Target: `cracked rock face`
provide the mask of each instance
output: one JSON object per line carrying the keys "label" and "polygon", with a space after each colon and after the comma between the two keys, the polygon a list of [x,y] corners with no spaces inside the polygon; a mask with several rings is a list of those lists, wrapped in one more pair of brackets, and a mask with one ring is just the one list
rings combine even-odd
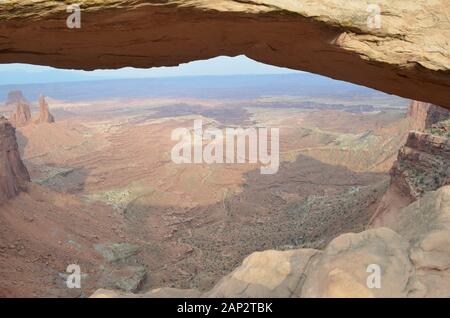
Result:
{"label": "cracked rock face", "polygon": [[442,186],[450,184],[450,132],[450,119],[433,125],[424,132],[417,131],[413,131],[409,133],[406,143],[399,151],[397,159],[390,171],[391,179],[391,183],[401,191],[406,196],[413,200],[417,199],[426,192],[435,190]]}
{"label": "cracked rock face", "polygon": [[434,124],[439,122],[450,118],[450,110],[428,103],[420,102],[412,100],[408,108],[407,115],[410,118],[412,126],[411,128],[414,129],[421,130],[429,128]]}
{"label": "cracked rock face", "polygon": [[20,62],[80,69],[168,66],[223,55],[234,56],[243,54],[255,60],[274,65],[312,72],[366,86],[405,97],[450,108],[450,23],[448,15],[450,4],[447,0],[377,0],[378,7],[368,7],[367,0],[301,0],[194,0],[112,1],[83,0],[77,1],[81,6],[81,28],[68,28],[66,6],[73,1],[23,0],[0,1],[0,16],[2,23],[0,30],[0,63]]}
{"label": "cracked rock face", "polygon": [[[408,243],[392,230],[385,228],[378,228],[365,231],[357,234],[353,233],[344,234],[338,237],[327,246],[322,257],[314,264],[312,272],[307,277],[302,287],[302,293],[297,296],[306,297],[406,297],[411,290],[410,279],[414,269],[408,258]],[[367,285],[368,271],[372,264],[380,267],[380,288],[371,288]]]}

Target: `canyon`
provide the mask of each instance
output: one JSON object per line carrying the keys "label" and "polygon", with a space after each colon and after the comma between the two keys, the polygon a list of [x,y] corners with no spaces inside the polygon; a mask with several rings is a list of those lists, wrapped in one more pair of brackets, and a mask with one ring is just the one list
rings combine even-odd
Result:
{"label": "canyon", "polygon": [[40,95],[39,100],[39,106],[40,110],[38,118],[37,118],[33,121],[38,124],[41,123],[52,123],[55,121],[53,115],[50,113],[49,108],[44,96],[42,95]]}
{"label": "canyon", "polygon": [[[412,147],[437,164],[423,171],[427,181],[447,172],[446,127],[447,110],[435,106],[427,112],[414,112],[416,102],[396,108],[382,106],[368,111],[356,101],[347,101],[348,105],[296,102],[284,97],[272,97],[268,103],[255,99],[221,101],[206,99],[186,100],[182,107],[172,100],[153,98],[140,101],[106,101],[82,103],[40,99],[30,107],[32,114],[55,114],[56,121],[42,123],[35,119],[17,128],[17,150],[20,154],[11,165],[19,165],[22,156],[31,179],[18,178],[15,189],[2,204],[0,261],[3,296],[35,296],[93,297],[267,296],[282,297],[339,296],[339,293],[319,291],[301,292],[285,286],[302,286],[297,279],[304,276],[311,261],[326,262],[328,251],[342,233],[355,232],[355,239],[370,250],[380,240],[397,247],[397,235],[378,229],[383,224],[396,224],[401,211],[416,199],[409,196],[399,184],[419,168],[422,161],[403,156],[406,147]],[[202,118],[206,126],[224,129],[230,122],[236,125],[280,127],[280,170],[271,176],[261,176],[257,164],[173,164],[169,157],[171,147],[177,142],[170,140],[171,130],[180,127],[191,128],[194,118]],[[65,267],[73,263],[80,264],[83,274],[82,289],[71,290],[64,287]],[[426,183],[420,198],[448,183],[448,179],[439,177],[439,183]],[[279,273],[290,278],[271,276],[286,266],[296,271]],[[15,103],[6,103],[2,112],[14,113]],[[426,122],[428,127],[421,132],[412,130]],[[402,249],[401,255],[408,254],[406,244],[399,243]],[[423,136],[418,143],[410,140],[416,135]],[[422,290],[422,294],[404,293],[400,295],[432,295]],[[366,252],[364,247],[359,256],[365,262]],[[397,165],[403,167],[403,174],[395,173]],[[268,289],[250,286],[266,285],[272,280]],[[390,98],[388,103],[404,103]],[[129,163],[129,154],[133,153],[133,163]],[[436,206],[436,215],[444,213]]]}
{"label": "canyon", "polygon": [[[129,294],[118,291],[99,289],[91,297],[97,298],[122,297],[241,297],[246,298],[285,297],[450,297],[450,276],[449,267],[450,253],[448,249],[449,229],[447,220],[450,214],[450,175],[448,146],[450,141],[450,126],[449,113],[437,108],[438,114],[446,114],[444,122],[431,123],[425,115],[420,119],[413,116],[416,102],[412,102],[407,111],[413,128],[422,120],[421,127],[427,122],[430,126],[430,130],[423,132],[413,131],[409,133],[406,143],[399,151],[398,157],[390,172],[391,178],[389,187],[377,203],[378,207],[364,231],[343,234],[334,238],[320,250],[311,248],[291,249],[286,251],[268,250],[251,254],[234,271],[223,278],[211,289],[205,292],[189,289],[157,288],[142,294]],[[369,289],[367,283],[367,266],[374,263],[381,266],[383,272],[382,285],[379,289]],[[406,148],[411,148],[412,155],[405,156]],[[394,192],[403,199],[392,200]],[[428,115],[433,118],[440,117],[430,111]],[[417,179],[421,182],[411,182],[411,178]],[[426,160],[436,163],[434,165],[427,164]],[[414,151],[420,151],[420,155],[415,155]],[[433,182],[423,181],[430,178]],[[422,184],[419,191],[414,191]]]}
{"label": "canyon", "polygon": [[30,105],[23,95],[21,91],[13,91],[8,93],[8,97],[5,103],[6,106],[11,106],[15,107],[15,111],[11,115],[10,121],[14,126],[18,127],[27,125],[32,122],[36,124],[47,123],[54,123],[54,117],[50,112],[46,101],[44,96],[40,95],[39,98],[39,113],[36,118],[33,119],[31,114]]}
{"label": "canyon", "polygon": [[[340,95],[323,88],[319,94],[272,94],[270,84],[253,96],[253,86],[244,94],[235,89],[220,97],[200,79],[202,96],[123,96],[116,98],[57,99],[58,89],[33,105],[17,89],[9,93],[0,111],[11,119],[0,117],[0,297],[11,297],[450,297],[450,225],[450,153],[449,118],[450,98],[450,24],[447,1],[379,0],[381,25],[375,29],[368,24],[367,1],[218,0],[110,1],[80,0],[82,28],[66,28],[68,1],[9,0],[0,2],[0,63],[27,63],[85,70],[104,68],[171,66],[222,55],[231,56],[245,55],[259,62],[316,73],[415,100],[408,105],[398,98],[357,89]],[[203,119],[208,127],[223,129],[228,126],[280,127],[280,170],[273,176],[260,176],[257,165],[176,165],[170,160],[171,130],[191,127],[193,119]],[[123,87],[132,92],[131,85],[164,89],[163,80],[156,86],[140,83],[111,82],[93,87],[110,95]],[[66,289],[67,264],[82,265],[82,289]],[[381,288],[369,288],[366,281],[369,266],[374,264],[382,268]],[[73,88],[64,90],[68,97]]]}

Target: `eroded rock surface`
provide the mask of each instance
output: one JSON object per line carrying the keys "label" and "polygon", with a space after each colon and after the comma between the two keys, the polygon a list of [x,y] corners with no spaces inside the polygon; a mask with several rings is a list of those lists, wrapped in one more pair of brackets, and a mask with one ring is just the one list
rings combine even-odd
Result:
{"label": "eroded rock surface", "polygon": [[99,68],[171,66],[190,61],[210,58],[221,55],[234,56],[243,54],[260,62],[312,72],[363,85],[417,100],[450,108],[450,23],[448,14],[450,6],[448,0],[380,0],[376,2],[379,7],[369,6],[366,0],[314,0],[304,1],[282,0],[142,0],[127,2],[116,0],[109,1],[83,0],[77,1],[81,9],[81,28],[68,28],[66,22],[70,14],[65,10],[72,1],[24,0],[8,0],[0,2],[0,26],[1,63],[19,62],[89,70]]}
{"label": "eroded rock surface", "polygon": [[414,131],[410,132],[406,143],[399,151],[398,157],[390,172],[391,176],[391,183],[399,189],[404,194],[414,200],[424,194],[425,192],[435,190],[444,185],[450,184],[450,137],[445,131],[450,129],[450,120],[439,124],[435,124],[431,128],[424,132]]}
{"label": "eroded rock surface", "polygon": [[422,130],[429,128],[434,124],[447,119],[450,118],[450,110],[428,103],[421,102],[417,101],[411,101],[410,106],[409,104],[407,115],[410,119],[412,125],[411,129]]}
{"label": "eroded rock surface", "polygon": [[[339,236],[328,245],[320,259],[312,265],[314,269],[307,277],[298,296],[307,297],[406,297],[411,290],[410,281],[414,269],[408,258],[408,243],[396,233],[386,228],[377,228],[358,233],[350,233]],[[371,264],[380,267],[382,277],[381,288],[368,288],[367,281],[369,274],[368,269]]]}
{"label": "eroded rock surface", "polygon": [[11,122],[17,127],[23,126],[28,124],[31,120],[31,112],[29,104],[22,101],[18,101],[16,104],[16,108],[15,112],[11,115]]}
{"label": "eroded rock surface", "polygon": [[[158,289],[142,294],[136,295],[108,290],[99,290],[91,297],[195,297],[199,296],[208,297],[450,297],[450,186],[445,186],[436,191],[428,193],[418,200],[399,212],[399,219],[393,223],[386,223],[383,227],[371,229],[358,233],[344,234],[336,238],[322,251],[311,249],[255,252],[246,258],[241,266],[225,277],[210,291],[203,294],[190,290],[168,289]],[[368,279],[372,272],[369,266],[377,265],[381,271],[379,288],[369,288]]]}
{"label": "eroded rock surface", "polygon": [[0,205],[4,203],[8,199],[12,198],[18,194],[22,184],[30,180],[29,174],[20,157],[15,134],[15,128],[10,124],[6,118],[0,116]]}
{"label": "eroded rock surface", "polygon": [[373,226],[378,226],[388,219],[395,220],[397,212],[427,192],[435,190],[442,186],[450,184],[450,154],[449,150],[450,136],[450,111],[441,107],[426,103],[412,101],[408,109],[407,115],[410,122],[410,127],[415,131],[410,131],[406,139],[405,145],[400,148],[397,157],[390,170],[391,180],[389,188],[382,198],[376,211],[368,223]]}
{"label": "eroded rock surface", "polygon": [[52,123],[55,121],[53,116],[50,112],[49,109],[48,104],[43,95],[40,95],[39,100],[39,114],[37,119],[36,117],[35,123]]}
{"label": "eroded rock surface", "polygon": [[395,220],[381,225],[388,226],[401,235],[409,243],[409,256],[415,268],[415,276],[422,285],[422,292],[425,296],[432,297],[450,297],[450,186],[445,186],[437,191],[428,193],[421,199],[416,201],[398,213]]}

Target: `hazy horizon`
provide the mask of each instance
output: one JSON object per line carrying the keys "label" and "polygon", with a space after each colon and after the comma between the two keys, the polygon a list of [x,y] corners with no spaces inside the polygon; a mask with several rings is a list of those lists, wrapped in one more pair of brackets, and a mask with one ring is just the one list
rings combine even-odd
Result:
{"label": "hazy horizon", "polygon": [[362,104],[379,103],[384,105],[389,104],[396,106],[406,104],[403,98],[383,93],[376,90],[343,81],[336,80],[319,75],[305,72],[298,73],[278,74],[201,75],[140,78],[108,79],[51,83],[33,83],[0,85],[0,100],[5,100],[10,91],[20,90],[27,99],[36,101],[40,94],[59,100],[70,101],[80,101],[116,98],[141,98],[168,97],[244,99],[250,99],[271,96],[300,96],[314,98],[327,98],[335,102],[352,96]]}

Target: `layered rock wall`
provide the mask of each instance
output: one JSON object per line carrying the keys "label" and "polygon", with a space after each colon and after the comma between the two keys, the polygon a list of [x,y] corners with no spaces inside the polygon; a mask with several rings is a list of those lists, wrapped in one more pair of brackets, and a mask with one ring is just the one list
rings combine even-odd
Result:
{"label": "layered rock wall", "polygon": [[444,185],[450,184],[450,134],[447,133],[450,129],[450,121],[445,121],[433,125],[424,132],[417,131],[413,131],[409,133],[406,143],[399,151],[397,160],[390,171],[391,179],[391,184],[396,187],[405,195],[413,200],[418,198],[428,191],[433,191]]}
{"label": "layered rock wall", "polygon": [[447,119],[450,118],[450,110],[445,108],[428,103],[421,102],[412,100],[408,108],[407,115],[410,120],[412,125],[411,129],[422,130],[430,127],[434,124]]}
{"label": "layered rock wall", "polygon": [[16,90],[8,92],[7,98],[5,104],[5,105],[9,106],[11,105],[15,106],[18,102],[22,102],[26,104],[28,104],[28,102],[26,98],[23,95],[22,91],[18,90]]}
{"label": "layered rock wall", "polygon": [[391,171],[392,180],[389,194],[393,195],[394,188],[403,192],[399,197],[409,197],[394,208],[392,198],[386,200],[388,205],[376,213],[388,212],[396,216],[379,218],[373,227],[359,233],[349,233],[338,236],[328,244],[324,250],[304,249],[256,252],[247,257],[239,267],[223,278],[209,291],[202,293],[196,290],[185,290],[162,288],[137,295],[102,289],[95,292],[91,297],[242,297],[246,298],[277,297],[450,297],[450,184],[450,119],[430,124],[443,118],[432,112],[438,108],[430,107],[421,112],[420,103],[410,111],[413,121],[422,127],[432,125],[424,131],[411,131],[406,143],[399,152],[398,158]]}

